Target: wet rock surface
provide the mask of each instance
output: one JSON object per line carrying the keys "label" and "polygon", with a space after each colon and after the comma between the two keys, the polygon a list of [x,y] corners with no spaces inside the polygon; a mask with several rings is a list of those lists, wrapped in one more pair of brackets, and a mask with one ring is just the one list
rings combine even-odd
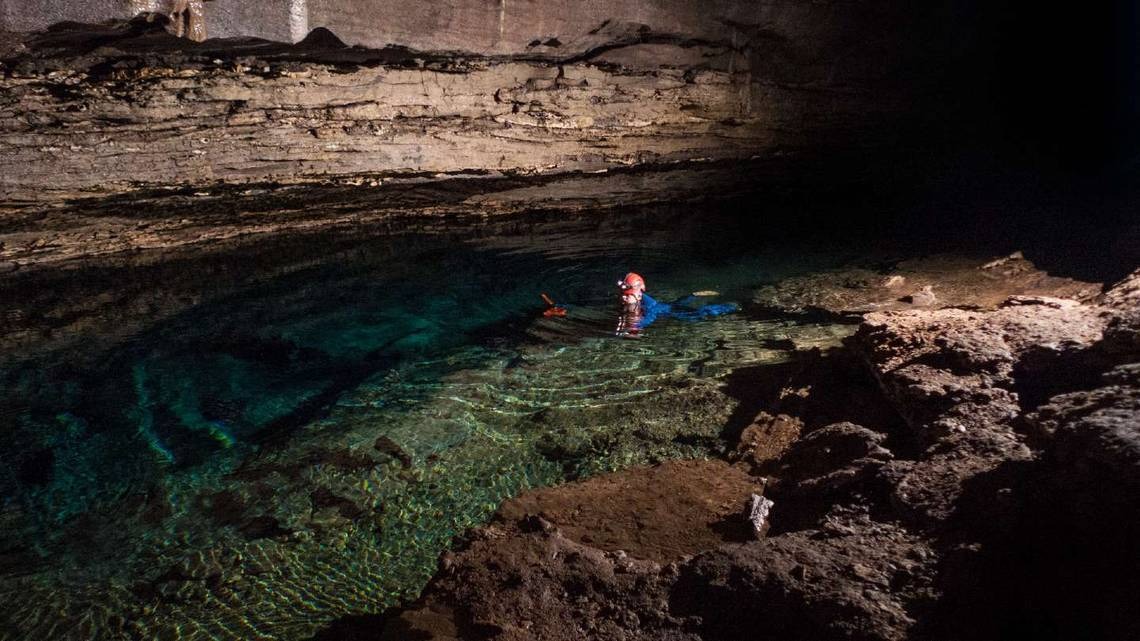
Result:
{"label": "wet rock surface", "polygon": [[820,312],[829,314],[858,316],[875,311],[897,311],[920,308],[963,307],[986,309],[998,306],[1013,296],[1043,295],[1087,301],[1099,293],[1099,289],[1087,283],[1050,275],[1038,269],[1019,252],[1008,256],[986,261],[957,256],[938,256],[900,261],[887,259],[880,265],[854,266],[788,279],[756,291],[754,301],[757,305],[785,312],[801,313]]}
{"label": "wet rock surface", "polygon": [[[765,409],[741,432],[732,472],[709,463],[670,464],[542,490],[504,506],[495,526],[469,533],[463,546],[443,558],[440,571],[416,605],[349,629],[360,638],[399,638],[540,639],[995,639],[1011,637],[1129,639],[1137,634],[1136,622],[1123,613],[1137,594],[1137,503],[1140,478],[1140,353],[1134,349],[1138,271],[1100,295],[1090,284],[1052,279],[1020,262],[1005,279],[982,276],[992,286],[970,293],[954,284],[980,281],[970,270],[993,270],[978,262],[930,286],[958,308],[870,312],[843,349],[753,375]],[[678,531],[659,492],[629,492],[623,501],[585,501],[600,488],[630,488],[651,476],[657,488],[686,487],[676,500],[684,506],[702,494],[708,506],[728,501],[726,479],[740,478],[741,502],[750,477],[774,503],[768,536],[749,542],[728,529],[680,557],[664,558],[641,538]],[[862,362],[862,375],[877,391],[878,413],[847,404],[844,388],[858,379],[830,376],[846,358]],[[829,299],[848,312],[852,299],[841,279],[803,302],[780,292],[790,312]],[[589,511],[550,507],[589,504]],[[621,534],[634,543],[616,551]],[[849,408],[850,421],[832,420]],[[594,531],[609,542],[591,542]]]}

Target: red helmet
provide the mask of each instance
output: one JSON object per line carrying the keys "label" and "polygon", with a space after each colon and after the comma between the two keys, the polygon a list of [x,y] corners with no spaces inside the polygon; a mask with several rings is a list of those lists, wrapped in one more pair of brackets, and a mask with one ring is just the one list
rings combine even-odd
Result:
{"label": "red helmet", "polygon": [[644,279],[638,274],[630,271],[618,285],[623,291],[631,290],[635,290],[638,292],[644,292],[646,288]]}

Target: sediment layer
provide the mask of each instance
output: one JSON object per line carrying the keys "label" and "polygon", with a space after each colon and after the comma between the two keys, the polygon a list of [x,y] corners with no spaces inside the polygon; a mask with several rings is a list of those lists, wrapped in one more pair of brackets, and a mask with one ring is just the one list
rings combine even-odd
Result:
{"label": "sediment layer", "polygon": [[788,61],[779,69],[749,44],[703,40],[645,29],[607,27],[599,44],[579,53],[487,55],[350,47],[322,28],[295,46],[250,39],[215,40],[200,44],[179,40],[142,19],[108,26],[67,25],[30,37],[0,64],[0,201],[40,201],[158,186],[279,181],[293,183],[363,175],[376,179],[400,176],[585,172],[695,160],[744,159],[840,140],[879,143],[904,105],[902,94],[887,83],[884,71],[839,71],[847,63],[828,57],[817,59],[774,35],[762,53]]}

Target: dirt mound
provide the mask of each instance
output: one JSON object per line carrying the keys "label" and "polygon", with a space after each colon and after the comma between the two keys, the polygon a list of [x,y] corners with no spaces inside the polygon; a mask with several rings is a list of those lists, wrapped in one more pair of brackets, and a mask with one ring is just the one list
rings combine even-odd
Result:
{"label": "dirt mound", "polygon": [[715,547],[724,542],[745,540],[749,533],[746,521],[741,516],[746,498],[752,493],[762,493],[762,486],[756,478],[721,461],[671,461],[654,467],[633,469],[555,488],[533,491],[504,503],[497,514],[500,520],[510,523],[532,517],[544,520],[560,530],[567,539],[609,552],[623,551],[633,558],[666,563]]}

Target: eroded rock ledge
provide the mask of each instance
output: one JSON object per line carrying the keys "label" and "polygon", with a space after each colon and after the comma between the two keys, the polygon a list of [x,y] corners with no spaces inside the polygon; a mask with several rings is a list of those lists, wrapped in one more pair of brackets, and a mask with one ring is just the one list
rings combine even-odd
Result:
{"label": "eroded rock ledge", "polygon": [[188,43],[143,20],[102,26],[63,24],[11,48],[0,66],[0,201],[40,201],[158,186],[278,181],[294,183],[364,175],[373,180],[414,175],[524,174],[592,171],[702,159],[744,159],[837,141],[880,142],[905,106],[898,84],[888,86],[891,70],[880,65],[882,43],[851,50],[847,43],[848,17],[826,13],[780,27],[788,33],[749,32],[742,24],[733,28],[740,34],[721,42],[622,24],[602,24],[589,47],[562,52],[559,47],[501,56],[350,47],[322,28],[294,46],[247,38]]}
{"label": "eroded rock ledge", "polygon": [[[1140,323],[1140,271],[1100,295],[1087,284],[1047,277],[1018,256],[985,266],[909,263],[904,277],[955,300],[956,307],[904,303],[897,309],[867,313],[857,333],[838,351],[807,354],[796,367],[761,373],[754,382],[766,408],[743,433],[734,462],[676,462],[533,492],[503,504],[494,523],[471,532],[457,552],[444,554],[438,574],[415,607],[383,617],[340,622],[327,631],[328,638],[439,639],[863,639],[1136,638],[1140,630],[1128,611],[1138,592],[1140,465]],[[887,303],[899,281],[843,286],[854,273],[815,283],[834,291],[780,299],[792,310],[834,299],[842,311]],[[740,515],[749,494],[760,490],[774,503],[768,536],[756,540]],[[789,282],[782,296],[803,284]]]}

